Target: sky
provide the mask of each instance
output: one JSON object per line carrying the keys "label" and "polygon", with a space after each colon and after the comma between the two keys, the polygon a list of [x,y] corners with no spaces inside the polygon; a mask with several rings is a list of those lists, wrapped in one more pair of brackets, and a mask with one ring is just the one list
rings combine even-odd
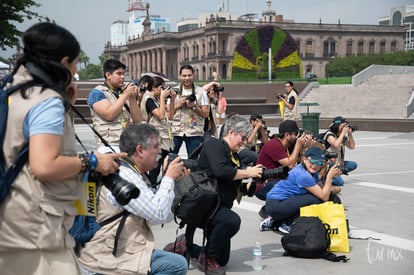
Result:
{"label": "sky", "polygon": [[[50,18],[73,33],[78,39],[83,50],[90,59],[91,63],[97,64],[99,55],[104,51],[104,46],[110,39],[110,26],[117,19],[128,20],[128,0],[34,0],[42,6],[32,10]],[[378,25],[378,18],[390,15],[390,8],[408,4],[414,4],[414,0],[291,0],[287,1],[273,0],[271,8],[279,15],[283,15],[284,19],[291,19],[298,23],[319,23],[319,19],[324,23],[337,23],[339,18],[342,24],[361,24]],[[150,5],[150,15],[158,15],[169,19],[172,24],[171,31],[175,31],[175,22],[185,18],[196,18],[199,13],[216,12],[224,3],[224,11],[228,10],[233,14],[240,15],[248,13],[256,13],[260,16],[263,11],[267,9],[266,0],[146,0]],[[19,30],[23,31],[38,21],[28,21],[18,25]],[[0,57],[8,58],[14,53],[14,49],[0,51]]]}

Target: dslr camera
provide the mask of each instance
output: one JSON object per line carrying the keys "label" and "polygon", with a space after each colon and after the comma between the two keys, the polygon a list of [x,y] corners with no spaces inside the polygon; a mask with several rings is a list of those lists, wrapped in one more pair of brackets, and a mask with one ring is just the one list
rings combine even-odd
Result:
{"label": "dslr camera", "polygon": [[217,94],[220,92],[223,92],[224,91],[224,87],[222,86],[216,86],[215,84],[214,89],[214,93]]}
{"label": "dslr camera", "polygon": [[347,127],[351,129],[353,133],[354,132],[358,130],[358,127],[355,125],[349,125],[348,123]]}
{"label": "dslr camera", "polygon": [[[329,151],[325,151],[324,156],[326,160],[327,161],[328,161],[329,168],[329,169],[335,165],[335,163],[331,162],[329,162],[331,158],[337,158],[338,156],[339,155],[335,152]],[[339,165],[338,168],[342,173],[344,175],[348,175],[349,171],[348,167],[347,167],[343,165]]]}
{"label": "dslr camera", "polygon": [[134,184],[129,182],[125,180],[119,176],[118,172],[105,176],[103,176],[99,173],[95,171],[91,171],[89,175],[89,180],[98,184],[102,184],[109,189],[116,200],[120,205],[124,205],[128,204],[131,199],[139,198],[140,191]]}
{"label": "dslr camera", "polygon": [[[184,167],[185,167],[191,171],[195,171],[199,170],[198,160],[188,159],[182,159]],[[169,153],[168,156],[168,161],[167,168],[169,164],[173,160],[178,157],[178,155],[173,153]]]}
{"label": "dslr camera", "polygon": [[261,180],[264,181],[270,179],[285,179],[288,177],[289,167],[287,166],[282,166],[277,168],[269,169],[263,168],[263,170]]}
{"label": "dslr camera", "polygon": [[102,183],[109,189],[116,200],[120,205],[124,205],[128,204],[131,199],[139,198],[140,191],[134,184],[127,181],[120,177],[118,173],[114,173],[107,176],[102,176]]}
{"label": "dslr camera", "polygon": [[188,101],[193,102],[197,100],[196,95],[194,94],[189,94],[191,95],[187,95],[186,98]]}

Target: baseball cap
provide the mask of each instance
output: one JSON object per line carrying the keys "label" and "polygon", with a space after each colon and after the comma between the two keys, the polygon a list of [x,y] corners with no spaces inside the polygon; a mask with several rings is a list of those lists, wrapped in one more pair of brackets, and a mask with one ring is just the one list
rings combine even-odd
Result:
{"label": "baseball cap", "polygon": [[324,152],[318,147],[309,147],[305,152],[305,157],[311,157],[312,160],[323,161],[325,161]]}
{"label": "baseball cap", "polygon": [[332,122],[329,126],[330,127],[334,125],[338,125],[342,123],[348,123],[345,118],[341,116],[338,116],[334,118]]}
{"label": "baseball cap", "polygon": [[289,120],[284,120],[279,126],[279,134],[282,134],[292,132],[298,132],[299,130],[298,126],[296,122],[297,121]]}

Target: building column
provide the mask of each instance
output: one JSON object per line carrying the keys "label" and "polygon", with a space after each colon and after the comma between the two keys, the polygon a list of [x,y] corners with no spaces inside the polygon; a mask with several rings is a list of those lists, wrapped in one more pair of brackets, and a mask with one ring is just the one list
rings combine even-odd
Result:
{"label": "building column", "polygon": [[164,75],[168,75],[167,61],[166,54],[166,49],[164,48],[161,49],[162,53],[161,51],[162,57],[162,67],[161,71]]}
{"label": "building column", "polygon": [[140,78],[141,76],[142,71],[142,67],[141,52],[137,52],[137,77]]}
{"label": "building column", "polygon": [[157,72],[162,73],[162,69],[161,56],[162,55],[161,50],[162,49],[158,48],[156,49],[157,61]]}

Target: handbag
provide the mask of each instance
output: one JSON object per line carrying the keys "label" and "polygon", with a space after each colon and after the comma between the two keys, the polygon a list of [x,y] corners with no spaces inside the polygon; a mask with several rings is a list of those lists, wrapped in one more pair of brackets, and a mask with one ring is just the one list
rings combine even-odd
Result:
{"label": "handbag", "polygon": [[300,208],[300,216],[312,216],[320,218],[323,223],[329,224],[330,227],[329,232],[331,242],[328,251],[334,252],[338,252],[349,253],[349,245],[347,227],[344,208],[343,204],[334,203],[330,201],[322,203],[310,205]]}

